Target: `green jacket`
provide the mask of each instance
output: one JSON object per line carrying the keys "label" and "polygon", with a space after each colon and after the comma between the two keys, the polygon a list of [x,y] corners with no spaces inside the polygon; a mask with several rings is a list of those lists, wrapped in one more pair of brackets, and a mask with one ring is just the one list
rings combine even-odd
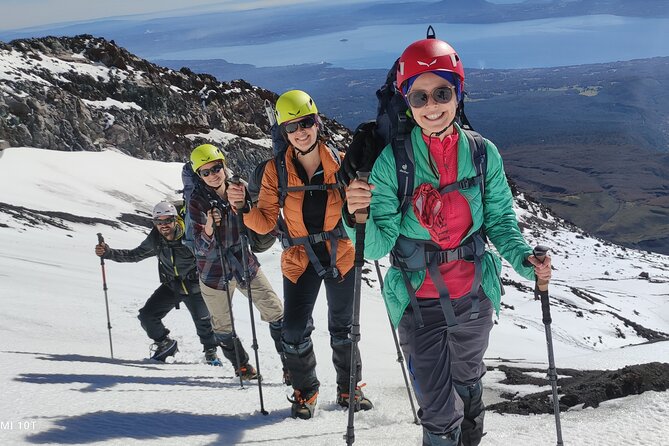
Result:
{"label": "green jacket", "polygon": [[[487,152],[487,172],[485,180],[485,198],[482,204],[479,184],[460,191],[469,203],[473,224],[466,238],[483,225],[488,239],[520,275],[533,281],[535,277],[533,268],[524,266],[523,262],[533,251],[522,237],[513,208],[513,197],[506,178],[501,157],[496,147],[489,140],[485,140]],[[418,222],[411,205],[403,217],[400,211],[400,203],[397,196],[398,187],[395,161],[390,144],[380,154],[374,165],[369,182],[375,186],[372,195],[369,218],[366,224],[365,247],[365,257],[374,260],[382,258],[390,252],[400,234],[413,239],[430,240],[429,232]],[[383,294],[387,309],[394,325],[398,325],[401,317],[410,302],[410,298],[399,269],[391,267],[385,277]],[[429,166],[434,162],[421,135],[421,129],[416,125],[411,133],[415,164],[414,189],[425,183],[431,183],[435,188],[439,189],[439,178]],[[482,263],[482,284],[483,290],[499,313],[501,298],[501,260],[493,251],[486,250]],[[476,175],[467,137],[456,124],[456,129],[459,133],[457,181]],[[425,271],[407,273],[415,290],[420,288],[425,278]],[[355,238],[355,230],[346,224],[347,231],[351,239]]]}

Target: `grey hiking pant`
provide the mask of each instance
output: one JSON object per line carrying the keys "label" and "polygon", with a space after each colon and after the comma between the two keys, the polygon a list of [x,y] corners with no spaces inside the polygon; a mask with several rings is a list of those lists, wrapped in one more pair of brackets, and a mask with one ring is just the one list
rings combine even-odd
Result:
{"label": "grey hiking pant", "polygon": [[462,430],[462,444],[466,446],[477,446],[483,433],[483,422],[484,406],[481,399],[482,387],[479,382],[486,370],[483,361],[493,323],[492,318],[493,310],[491,301],[480,290],[480,313],[477,319],[470,320],[472,299],[467,297],[451,301],[456,317],[457,327],[449,333],[439,299],[418,299],[424,324],[424,328],[417,328],[412,307],[408,306],[399,324],[400,343],[410,371],[417,400],[420,408],[418,412],[425,434],[442,434]]}

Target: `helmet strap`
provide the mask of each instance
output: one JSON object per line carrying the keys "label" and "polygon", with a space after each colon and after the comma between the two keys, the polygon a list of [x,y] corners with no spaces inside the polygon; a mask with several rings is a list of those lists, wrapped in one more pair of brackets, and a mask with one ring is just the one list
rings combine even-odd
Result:
{"label": "helmet strap", "polygon": [[304,156],[311,152],[318,146],[319,140],[317,137],[316,140],[314,144],[313,144],[305,151],[300,150],[296,147],[294,147],[295,150],[297,154],[297,156]]}
{"label": "helmet strap", "polygon": [[435,136],[439,137],[441,135],[447,130],[452,127],[452,126],[456,120],[456,117],[454,117],[450,123],[445,127],[441,130],[437,132],[433,132],[429,135],[430,137]]}

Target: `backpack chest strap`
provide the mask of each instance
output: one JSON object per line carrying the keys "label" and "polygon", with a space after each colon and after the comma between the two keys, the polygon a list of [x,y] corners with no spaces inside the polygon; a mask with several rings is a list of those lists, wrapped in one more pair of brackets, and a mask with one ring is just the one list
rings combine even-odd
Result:
{"label": "backpack chest strap", "polygon": [[474,186],[480,185],[483,180],[483,175],[476,175],[478,176],[463,179],[459,181],[448,184],[439,189],[439,194],[444,195],[450,192],[458,190],[464,190]]}

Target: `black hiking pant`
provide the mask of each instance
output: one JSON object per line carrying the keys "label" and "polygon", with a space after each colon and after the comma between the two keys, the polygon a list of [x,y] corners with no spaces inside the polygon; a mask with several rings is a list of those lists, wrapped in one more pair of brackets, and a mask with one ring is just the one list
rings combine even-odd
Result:
{"label": "black hiking pant", "polygon": [[[424,328],[417,328],[412,307],[408,306],[399,324],[399,336],[401,345],[412,379],[417,401],[420,408],[418,412],[424,431],[424,445],[453,445],[475,446],[479,444],[483,435],[484,409],[481,380],[486,371],[483,361],[493,323],[492,319],[493,307],[489,299],[480,291],[480,313],[477,319],[470,319],[472,299],[465,297],[451,301],[458,325],[449,333],[439,299],[418,299],[420,309],[424,324]],[[455,437],[453,441],[443,437],[449,432]],[[456,441],[459,435],[461,443]]]}
{"label": "black hiking pant", "polygon": [[[332,352],[332,359],[336,372],[337,386],[347,393],[350,381],[351,351],[352,343],[348,336],[353,322],[353,307],[355,274],[353,268],[343,277],[328,279],[320,278],[311,263],[295,284],[285,277],[283,281],[284,293],[284,318],[282,332],[282,338],[285,357],[285,365],[290,373],[293,388],[305,394],[311,394],[318,389],[320,384],[316,375],[316,360],[310,335],[314,329],[312,314],[322,282],[324,282],[328,307],[328,327]],[[356,369],[356,382],[361,381],[361,361],[358,361]],[[359,351],[355,352],[359,358]]]}
{"label": "black hiking pant", "polygon": [[189,284],[187,287],[189,295],[182,295],[175,291],[170,284],[163,283],[149,298],[139,312],[138,318],[147,335],[156,342],[163,340],[170,332],[161,321],[164,317],[182,301],[190,313],[201,343],[205,349],[218,346],[210,321],[210,315],[197,285]]}

